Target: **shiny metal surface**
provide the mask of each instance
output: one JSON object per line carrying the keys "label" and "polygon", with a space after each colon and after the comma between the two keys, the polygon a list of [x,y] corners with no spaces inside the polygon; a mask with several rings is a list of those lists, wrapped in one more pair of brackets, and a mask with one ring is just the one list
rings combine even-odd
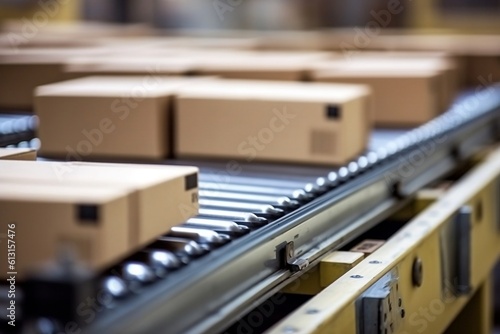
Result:
{"label": "shiny metal surface", "polygon": [[222,245],[230,241],[230,239],[227,235],[221,234],[211,230],[205,229],[199,229],[192,227],[176,226],[171,228],[170,232],[167,234],[176,237],[191,239],[199,243],[213,244],[214,246]]}
{"label": "shiny metal surface", "polygon": [[299,207],[300,203],[285,196],[277,196],[263,195],[243,193],[233,192],[218,191],[204,190],[200,190],[199,194],[201,198],[205,199],[218,200],[222,200],[238,202],[247,202],[252,203],[267,204],[276,206],[280,206],[286,208],[294,209]]}
{"label": "shiny metal surface", "polygon": [[249,226],[241,225],[237,224],[233,222],[227,221],[215,220],[199,218],[192,218],[187,221],[184,225],[193,227],[210,229],[216,231],[220,233],[229,233],[242,235],[250,232]]}
{"label": "shiny metal surface", "polygon": [[135,262],[124,263],[122,271],[122,276],[126,281],[133,282],[138,282],[144,284],[152,283],[155,279],[155,275],[154,275],[152,270],[146,265],[142,263]]}
{"label": "shiny metal surface", "polygon": [[314,198],[310,195],[303,189],[297,188],[293,189],[276,187],[260,186],[256,186],[241,184],[224,183],[208,182],[201,181],[199,184],[200,190],[205,190],[205,189],[217,191],[229,191],[252,194],[258,194],[278,196],[287,196],[300,202],[306,202]]}
{"label": "shiny metal surface", "polygon": [[102,287],[105,292],[112,297],[116,299],[122,298],[127,295],[128,291],[128,289],[125,282],[120,278],[116,276],[109,276],[105,278],[104,279],[102,283]]}

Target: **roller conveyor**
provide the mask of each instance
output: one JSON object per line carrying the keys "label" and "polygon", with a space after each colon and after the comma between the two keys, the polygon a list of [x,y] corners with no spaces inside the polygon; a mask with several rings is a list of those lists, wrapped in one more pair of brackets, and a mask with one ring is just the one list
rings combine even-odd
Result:
{"label": "roller conveyor", "polygon": [[[175,161],[174,163],[200,166],[200,215],[175,228],[142,251],[109,272],[102,273],[102,287],[114,300],[113,307],[103,311],[89,327],[83,329],[88,333],[165,333],[165,328],[172,333],[222,332],[227,325],[292,280],[302,274],[326,252],[340,247],[389,215],[409,200],[419,189],[453,170],[458,162],[466,160],[482,146],[495,142],[498,138],[500,111],[500,91],[497,89],[475,109],[466,108],[464,104],[457,103],[451,110],[434,120],[418,128],[404,132],[385,130],[374,133],[370,151],[346,165],[338,168],[244,164],[236,175],[228,174],[224,163],[211,163],[200,161]],[[302,260],[303,265],[298,266],[282,258],[283,246],[293,242],[294,258]],[[411,163],[417,154],[426,156],[421,163]],[[45,319],[55,326],[58,321]]]}
{"label": "roller conveyor", "polygon": [[[245,194],[259,193],[257,189],[247,188],[260,183],[265,190],[267,180],[276,180],[269,189],[282,191],[279,195],[289,195],[295,188],[316,199],[308,203],[302,202],[300,208],[239,239],[211,252],[198,260],[203,262],[191,271],[189,266],[177,272],[183,279],[176,280],[177,286],[159,282],[155,289],[157,298],[146,292],[133,301],[136,310],[142,310],[139,306],[150,304],[151,300],[157,301],[159,310],[155,312],[151,309],[141,316],[159,317],[155,327],[149,321],[143,328],[136,324],[133,329],[161,332],[163,328],[169,328],[169,332],[221,332],[226,325],[246,312],[256,303],[265,299],[302,271],[294,272],[295,267],[280,264],[276,251],[278,246],[293,241],[296,256],[302,258],[311,264],[325,252],[339,247],[388,215],[410,198],[415,191],[453,169],[457,162],[468,158],[479,146],[495,141],[495,130],[498,123],[499,95],[496,95],[484,103],[483,110],[465,113],[460,110],[459,105],[433,122],[394,138],[384,131],[382,139],[375,141],[378,149],[368,153],[353,163],[333,171],[326,168],[290,167],[285,171],[292,176],[288,184],[281,166],[244,166],[237,178],[227,177],[229,181],[208,182],[205,172],[220,175],[224,170],[224,165],[216,166],[211,162],[205,170],[203,163],[196,163],[201,169],[200,192],[208,188],[213,192],[224,191]],[[414,166],[413,174],[408,178],[396,173],[402,162],[419,149],[427,153],[426,161],[419,166]],[[332,183],[327,192],[321,196],[306,188],[308,183],[315,184],[320,177],[328,180],[331,172]],[[91,327],[96,328],[111,328],[114,320],[110,313],[110,317],[103,317],[100,325],[110,327]],[[199,306],[193,311],[193,300],[189,300],[192,292]],[[199,279],[188,279],[188,274],[183,275],[183,270],[189,271]],[[251,183],[253,177],[261,180]],[[184,288],[191,293],[182,294]],[[124,305],[123,314],[128,313]]]}
{"label": "roller conveyor", "polygon": [[0,114],[0,147],[6,147],[37,148],[38,144],[37,140],[33,140],[35,136],[35,132],[38,122],[37,117],[29,114]]}

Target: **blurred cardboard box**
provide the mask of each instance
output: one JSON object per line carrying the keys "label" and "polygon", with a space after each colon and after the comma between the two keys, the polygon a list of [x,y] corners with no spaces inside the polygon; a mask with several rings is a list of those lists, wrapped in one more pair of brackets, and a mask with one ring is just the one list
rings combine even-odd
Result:
{"label": "blurred cardboard box", "polygon": [[[443,74],[442,83],[443,87],[442,102],[441,108],[444,110],[448,109],[455,98],[461,86],[461,74],[460,63],[448,53],[442,52],[392,52],[360,52],[353,55],[347,62],[363,61],[366,64],[373,62],[375,66],[395,69],[409,67],[416,69],[435,69]],[[371,66],[369,65],[361,65],[362,66]]]}
{"label": "blurred cardboard box", "polygon": [[29,49],[13,51],[14,50],[0,50],[0,92],[0,108],[3,111],[14,110],[31,111],[33,107],[33,97],[34,91],[37,86],[74,78],[63,71],[64,61],[77,55],[82,56],[86,54],[94,54],[100,52],[93,49],[75,49]]}
{"label": "blurred cardboard box", "polygon": [[260,37],[254,36],[242,36],[242,32],[232,31],[228,31],[224,34],[220,31],[202,31],[202,35],[190,34],[189,31],[180,31],[181,34],[176,36],[165,36],[157,37],[158,42],[157,47],[166,49],[171,48],[187,48],[198,49],[200,53],[208,49],[247,50],[253,50],[259,47]]}
{"label": "blurred cardboard box", "polygon": [[[474,55],[466,56],[465,59],[467,66],[467,76],[466,80],[470,86],[477,87],[482,87],[494,84],[500,82],[500,48],[497,52],[485,52],[480,55]],[[500,43],[499,39],[498,43]]]}
{"label": "blurred cardboard box", "polygon": [[0,182],[20,182],[34,184],[38,184],[78,186],[93,185],[100,187],[108,187],[126,191],[129,198],[129,211],[131,222],[129,228],[129,247],[132,249],[153,241],[157,237],[167,233],[170,227],[177,225],[194,216],[198,213],[198,189],[197,185],[198,171],[197,167],[177,166],[158,166],[151,168],[146,165],[84,163],[54,162],[43,162],[7,161],[0,164]]}
{"label": "blurred cardboard box", "polygon": [[[91,185],[52,185],[22,182],[7,182],[2,179],[0,189],[0,227],[7,236],[4,240],[5,251],[0,252],[0,265],[5,269],[0,276],[8,276],[7,272],[17,272],[17,278],[22,280],[30,271],[50,261],[54,261],[60,255],[70,250],[74,252],[77,258],[94,269],[103,269],[124,256],[129,250],[129,232],[127,228],[131,222],[129,202],[126,191],[113,188]],[[7,241],[9,245],[9,249],[16,252],[7,252]]]}
{"label": "blurred cardboard box", "polygon": [[12,32],[0,32],[0,50],[7,51],[16,51],[31,50],[36,48],[47,49],[53,49],[57,48],[63,50],[67,48],[79,48],[96,46],[95,41],[78,39],[61,36],[56,36],[36,35],[35,38],[27,38],[22,33]]}
{"label": "blurred cardboard box", "polygon": [[89,76],[115,75],[125,76],[136,75],[141,76],[164,75],[188,75],[193,71],[194,63],[193,59],[186,57],[187,50],[170,51],[161,52],[156,49],[142,51],[147,54],[142,54],[126,49],[121,49],[125,54],[118,54],[117,50],[108,54],[94,57],[78,57],[67,60],[64,65],[64,72],[70,77],[75,78]]}
{"label": "blurred cardboard box", "polygon": [[310,66],[316,62],[329,59],[330,54],[321,52],[280,52],[276,51],[262,52],[236,52],[219,53],[195,56],[193,73],[200,75],[213,75],[225,78],[238,79],[261,80],[302,81],[309,81]]}
{"label": "blurred cardboard box", "polygon": [[442,51],[450,54],[457,60],[459,72],[463,68],[461,76],[467,85],[476,87],[485,85],[485,81],[489,84],[500,81],[500,62],[497,61],[500,56],[500,35],[491,34],[487,35],[472,34],[468,35],[460,34],[410,34],[403,31],[396,31],[389,35],[381,35],[374,39],[372,47],[384,50],[438,51]]}
{"label": "blurred cardboard box", "polygon": [[240,160],[244,162],[259,161],[269,161],[314,164],[342,164],[365,150],[370,129],[369,109],[370,105],[370,88],[360,85],[310,84],[303,83],[227,80],[221,80],[210,84],[200,84],[182,87],[177,95],[175,111],[175,153],[177,157],[227,158]]}
{"label": "blurred cardboard box", "polygon": [[147,76],[119,77],[90,77],[66,81],[54,84],[38,87],[36,91],[36,113],[40,120],[38,135],[41,141],[40,156],[62,157],[67,160],[126,159],[164,159],[170,154],[171,136],[169,129],[172,98],[178,87],[202,79],[166,77],[153,74]]}
{"label": "blurred cardboard box", "polygon": [[443,72],[432,68],[414,68],[410,66],[381,66],[373,63],[366,66],[359,66],[355,63],[351,66],[339,66],[335,64],[330,69],[324,68],[317,70],[314,75],[316,81],[321,82],[363,84],[369,85],[373,90],[374,110],[373,120],[375,124],[386,126],[414,126],[430,120],[443,111],[446,81]]}
{"label": "blurred cardboard box", "polygon": [[205,75],[236,79],[279,80],[290,81],[301,81],[308,80],[310,66],[316,62],[329,59],[332,54],[320,52],[258,52],[226,49],[164,48],[155,47],[138,50],[131,50],[122,45],[117,51],[109,50],[106,54],[93,57],[84,57],[68,59],[65,65],[64,69],[67,74],[76,77],[92,75],[147,75],[151,73],[162,75]]}
{"label": "blurred cardboard box", "polygon": [[324,50],[324,34],[320,31],[306,31],[302,30],[292,31],[289,30],[285,31],[278,31],[267,31],[253,32],[261,37],[260,38],[257,49],[262,50],[267,50],[298,51],[298,50],[305,51]]}

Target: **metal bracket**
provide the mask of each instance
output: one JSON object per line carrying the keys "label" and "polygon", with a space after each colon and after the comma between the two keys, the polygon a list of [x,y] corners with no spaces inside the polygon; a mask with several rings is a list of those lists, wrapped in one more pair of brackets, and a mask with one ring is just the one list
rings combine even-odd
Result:
{"label": "metal bracket", "polygon": [[471,270],[471,233],[472,211],[471,206],[463,206],[457,213],[453,219],[444,226],[440,233],[442,282],[443,298],[454,296],[458,296],[468,294],[471,290],[470,276]]}
{"label": "metal bracket", "polygon": [[400,329],[405,313],[401,296],[399,290],[397,271],[393,270],[382,277],[362,294],[356,302],[357,313],[358,333],[363,334],[379,334],[396,333]]}
{"label": "metal bracket", "polygon": [[286,265],[292,272],[296,272],[300,271],[304,269],[309,266],[309,261],[305,259],[298,259],[295,257],[295,253],[294,242],[292,241],[293,242],[288,242],[285,247],[285,261]]}

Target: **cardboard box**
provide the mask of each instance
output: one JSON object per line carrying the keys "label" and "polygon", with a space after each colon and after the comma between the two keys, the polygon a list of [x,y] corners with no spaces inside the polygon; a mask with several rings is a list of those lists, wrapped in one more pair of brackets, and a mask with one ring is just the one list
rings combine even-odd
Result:
{"label": "cardboard box", "polygon": [[10,109],[28,111],[32,111],[33,101],[33,91],[37,86],[63,80],[65,79],[60,63],[47,61],[45,62],[21,62],[13,61],[9,62],[0,57],[0,71],[2,75],[0,79],[0,91],[3,91],[0,95],[0,109],[6,110]]}
{"label": "cardboard box", "polygon": [[[22,280],[28,272],[49,261],[53,261],[62,253],[71,249],[79,260],[94,269],[101,269],[111,265],[129,252],[129,232],[127,228],[130,222],[127,192],[122,190],[90,185],[81,186],[60,184],[55,185],[21,182],[6,182],[2,180],[0,188],[0,227],[3,235],[2,246],[6,248],[0,253],[0,266],[4,269],[0,275],[3,279],[10,271],[17,272],[17,278]],[[8,243],[15,252],[14,256],[7,252]],[[14,262],[8,262],[9,258],[15,258]],[[14,265],[10,270],[8,265]]]}
{"label": "cardboard box", "polygon": [[63,64],[65,60],[78,55],[81,57],[86,54],[94,54],[100,51],[92,49],[83,49],[79,48],[69,49],[34,49],[12,50],[0,50],[0,92],[0,109],[7,111],[14,110],[31,111],[33,107],[33,97],[34,91],[37,86],[74,78],[74,76],[65,73]]}
{"label": "cardboard box", "polygon": [[495,35],[461,36],[457,38],[457,44],[462,44],[462,49],[456,53],[462,56],[466,65],[466,82],[472,87],[477,88],[494,85],[496,83],[500,82],[500,34]]}
{"label": "cardboard box", "polygon": [[64,71],[67,75],[75,78],[87,76],[116,75],[124,76],[137,75],[145,76],[166,75],[185,75],[189,74],[193,71],[194,63],[193,59],[185,56],[188,50],[180,50],[172,51],[171,55],[167,50],[163,53],[156,49],[143,50],[142,54],[139,52],[125,49],[126,46],[121,46],[122,50],[127,56],[115,54],[114,53],[92,57],[83,57],[68,59],[64,65]]}
{"label": "cardboard box", "polygon": [[441,80],[442,90],[441,99],[442,97],[441,108],[447,110],[455,98],[463,82],[461,76],[464,70],[460,68],[460,62],[449,54],[444,52],[358,52],[354,54],[349,58],[344,58],[343,62],[338,58],[334,61],[340,61],[343,67],[347,66],[351,67],[355,66],[359,68],[370,69],[374,68],[387,70],[416,69],[426,70],[431,69],[439,71],[442,75]]}
{"label": "cardboard box", "polygon": [[129,247],[134,248],[145,245],[169,231],[170,227],[180,224],[198,213],[198,171],[197,167],[177,166],[155,166],[124,164],[49,162],[42,161],[36,162],[6,161],[0,165],[0,181],[20,182],[32,184],[42,184],[76,186],[92,185],[127,191],[129,202],[131,222],[129,228]]}
{"label": "cardboard box", "polygon": [[237,159],[244,162],[263,161],[290,162],[314,164],[342,164],[365,150],[370,129],[369,118],[370,90],[367,86],[355,85],[316,84],[258,81],[220,80],[215,83],[186,86],[179,90],[175,110],[176,129],[175,144],[175,152],[177,157],[207,157]]}
{"label": "cardboard box", "polygon": [[486,53],[482,55],[467,56],[465,59],[467,66],[467,76],[466,80],[470,86],[477,87],[483,87],[494,84],[500,82],[500,49],[496,55],[489,55]]}
{"label": "cardboard box", "polygon": [[180,47],[197,49],[199,53],[208,50],[224,49],[241,50],[252,50],[258,48],[260,41],[260,36],[244,36],[248,33],[241,33],[241,31],[236,31],[216,29],[211,31],[203,29],[198,36],[194,30],[192,35],[187,34],[176,36],[169,36],[151,37],[151,39],[155,39],[159,42],[156,46],[160,48],[164,48],[166,49]]}
{"label": "cardboard box", "polygon": [[[111,36],[94,39],[96,44],[101,47],[108,48],[112,51],[116,49],[129,49],[133,52],[146,53],[146,51],[157,51],[162,50],[167,52],[172,49],[194,49],[200,52],[215,50],[254,50],[259,46],[260,38],[257,36],[249,36],[245,31],[244,33],[219,29],[210,31],[204,29],[199,31],[199,34],[195,31],[174,32],[175,35],[162,34],[162,33],[149,36]],[[130,49],[130,46],[136,46],[135,50]]]}
{"label": "cardboard box", "polygon": [[0,160],[32,160],[32,161],[36,160],[36,152],[34,149],[16,148],[0,148]]}
{"label": "cardboard box", "polygon": [[390,70],[386,68],[379,68],[375,69],[347,67],[337,67],[329,70],[323,69],[315,72],[315,81],[322,82],[340,83],[363,84],[369,85],[373,90],[374,110],[373,120],[375,124],[385,126],[414,126],[429,121],[443,111],[443,97],[444,81],[443,74],[434,69],[421,69],[401,68]]}
{"label": "cardboard box", "polygon": [[260,36],[258,48],[264,50],[302,50],[306,51],[317,50],[323,50],[324,41],[323,33],[319,31],[297,30],[274,30],[270,31],[261,32],[263,31],[254,32]]}
{"label": "cardboard box", "polygon": [[36,91],[36,113],[40,120],[38,135],[41,141],[40,156],[62,157],[68,160],[93,160],[101,158],[112,159],[164,159],[170,154],[169,146],[171,142],[169,130],[170,118],[170,105],[173,95],[178,87],[200,79],[164,77],[155,75],[142,77],[89,77],[38,87]]}
{"label": "cardboard box", "polygon": [[310,78],[308,76],[311,64],[320,61],[329,59],[329,53],[317,52],[242,52],[234,51],[236,52],[228,52],[224,54],[218,53],[213,54],[193,56],[195,64],[192,73],[199,75],[212,75],[224,78],[258,80],[308,81]]}
{"label": "cardboard box", "polygon": [[[297,68],[304,70],[304,60],[326,56],[320,53],[284,53],[256,52],[226,48],[215,48],[201,49],[195,46],[168,45],[173,42],[168,38],[163,43],[156,41],[137,43],[124,42],[115,46],[116,41],[112,41],[111,46],[101,47],[107,52],[95,56],[70,58],[65,64],[64,70],[67,74],[77,77],[95,75],[202,75],[206,73],[210,75],[217,74],[228,77],[254,77],[276,75],[281,76],[285,75],[288,81],[290,74],[296,76]],[[277,64],[276,58],[280,58],[281,63]]]}
{"label": "cardboard box", "polygon": [[37,34],[36,38],[23,38],[23,33],[14,33],[0,33],[0,48],[17,50],[25,50],[38,48],[43,49],[49,48],[51,49],[56,48],[63,51],[69,48],[77,48],[98,46],[95,39],[93,40],[89,38],[78,38],[67,36],[47,34],[48,35],[41,34]]}
{"label": "cardboard box", "polygon": [[[459,74],[459,85],[465,83],[469,86],[478,87],[500,81],[500,66],[498,60],[500,53],[500,35],[490,34],[471,34],[467,35],[459,34],[430,34],[410,33],[403,30],[394,32],[394,35],[383,36],[379,36],[371,43],[371,47],[386,50],[438,51],[446,52],[452,55],[458,64]],[[492,80],[488,80],[491,75]]]}
{"label": "cardboard box", "polygon": [[[137,236],[134,238],[139,245],[143,245],[164,234],[173,226],[178,225],[197,215],[199,207],[198,198],[198,177],[199,171],[197,167],[189,166],[157,165],[75,162],[70,162],[71,168],[75,167],[79,171],[89,173],[67,177],[76,182],[79,177],[81,182],[87,182],[86,178],[96,180],[101,178],[103,184],[111,184],[125,186],[135,190],[137,194],[137,209],[139,226],[135,228]],[[96,177],[94,172],[90,174],[90,168],[94,169],[98,168],[100,177]]]}

